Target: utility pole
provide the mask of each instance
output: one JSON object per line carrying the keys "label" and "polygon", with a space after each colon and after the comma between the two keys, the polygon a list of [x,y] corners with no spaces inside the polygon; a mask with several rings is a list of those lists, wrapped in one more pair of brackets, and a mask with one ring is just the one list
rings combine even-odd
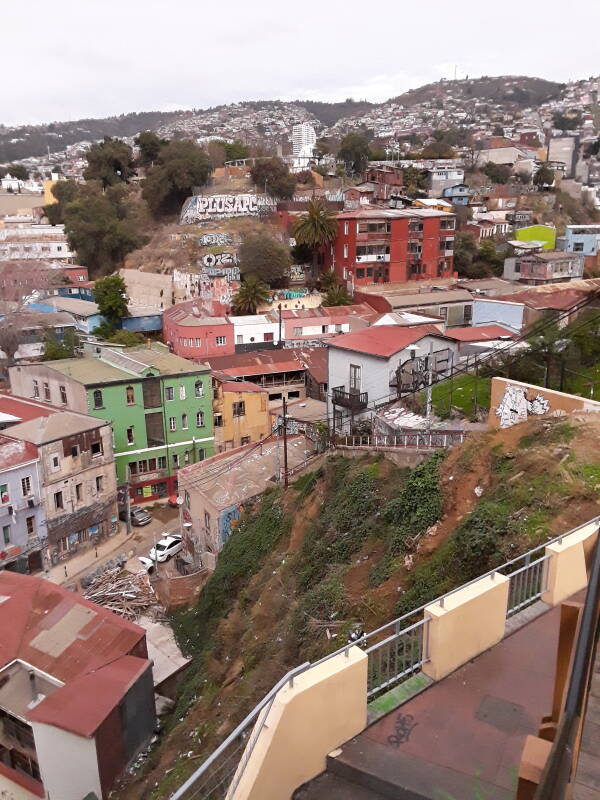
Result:
{"label": "utility pole", "polygon": [[277,345],[280,349],[283,345],[282,344],[282,305],[280,302],[278,305],[279,318],[278,321],[279,330],[278,337],[278,345]]}
{"label": "utility pole", "polygon": [[428,378],[426,400],[426,417],[429,424],[431,422],[432,408],[432,394],[433,372],[433,341],[430,345],[428,360]]}
{"label": "utility pole", "polygon": [[125,494],[126,516],[126,528],[127,536],[131,536],[131,511],[130,488],[129,480],[126,484]]}
{"label": "utility pole", "polygon": [[283,432],[284,454],[284,488],[288,488],[288,461],[287,438],[287,402],[285,396],[283,398]]}

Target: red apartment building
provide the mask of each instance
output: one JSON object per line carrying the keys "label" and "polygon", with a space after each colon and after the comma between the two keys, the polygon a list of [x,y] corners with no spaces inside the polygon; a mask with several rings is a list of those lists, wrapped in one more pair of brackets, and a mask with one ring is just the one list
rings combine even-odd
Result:
{"label": "red apartment building", "polygon": [[235,341],[233,324],[225,317],[217,317],[207,316],[197,300],[192,300],[177,304],[163,311],[163,339],[173,353],[179,356],[193,360],[203,359],[209,356],[223,356],[235,354]]}
{"label": "red apartment building", "polygon": [[455,216],[450,213],[416,208],[395,209],[364,206],[356,209],[345,211],[337,215],[338,233],[335,241],[325,253],[324,270],[333,269],[346,284],[350,291],[359,286],[376,283],[443,278],[451,277],[453,273],[453,258],[455,223]]}

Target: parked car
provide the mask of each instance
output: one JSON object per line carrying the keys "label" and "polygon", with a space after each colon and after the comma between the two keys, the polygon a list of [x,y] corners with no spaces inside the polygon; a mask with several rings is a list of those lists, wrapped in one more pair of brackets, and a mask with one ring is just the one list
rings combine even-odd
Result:
{"label": "parked car", "polygon": [[150,551],[150,552],[148,557],[153,561],[164,562],[168,560],[173,556],[182,550],[183,546],[181,535],[164,534],[163,536]]}
{"label": "parked car", "polygon": [[140,526],[144,526],[148,524],[152,521],[152,516],[148,510],[144,508],[133,506],[130,511],[130,516],[132,525],[137,527]]}

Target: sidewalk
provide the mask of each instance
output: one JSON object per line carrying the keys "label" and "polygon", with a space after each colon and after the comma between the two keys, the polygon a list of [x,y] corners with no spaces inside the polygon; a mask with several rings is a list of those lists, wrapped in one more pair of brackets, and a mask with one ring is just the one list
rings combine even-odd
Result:
{"label": "sidewalk", "polygon": [[78,581],[82,576],[119,555],[123,555],[128,559],[136,555],[144,555],[163,531],[173,531],[179,527],[179,521],[178,517],[167,522],[154,518],[149,525],[142,527],[133,527],[130,535],[127,534],[125,522],[119,522],[119,529],[118,533],[101,542],[97,545],[73,556],[69,559],[50,568],[46,574],[47,579],[58,585],[64,585],[77,587]]}

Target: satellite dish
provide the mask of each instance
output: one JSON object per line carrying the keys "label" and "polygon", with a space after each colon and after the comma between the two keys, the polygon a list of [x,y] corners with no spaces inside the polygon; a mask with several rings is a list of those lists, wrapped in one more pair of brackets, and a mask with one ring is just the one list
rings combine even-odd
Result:
{"label": "satellite dish", "polygon": [[180,496],[178,496],[176,501],[178,505],[182,505],[184,502],[184,498]]}

